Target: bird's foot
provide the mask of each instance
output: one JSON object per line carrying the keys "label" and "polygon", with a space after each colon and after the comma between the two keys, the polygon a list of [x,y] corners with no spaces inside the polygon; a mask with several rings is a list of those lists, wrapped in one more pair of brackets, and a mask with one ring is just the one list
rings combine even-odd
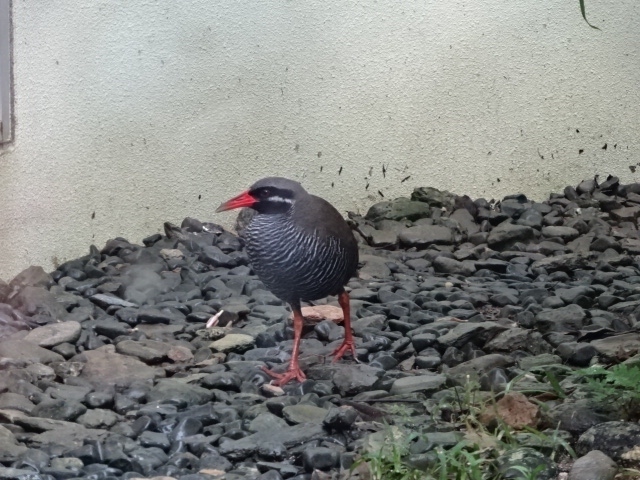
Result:
{"label": "bird's foot", "polygon": [[294,379],[300,382],[306,381],[306,376],[299,366],[295,365],[296,366],[290,366],[286,372],[281,374],[274,372],[270,370],[265,367],[262,367],[262,370],[273,379],[272,384],[278,386],[282,386]]}
{"label": "bird's foot", "polygon": [[360,362],[357,358],[355,346],[353,340],[347,341],[349,340],[344,340],[342,344],[337,348],[336,348],[332,354],[334,356],[333,363],[337,362],[348,350],[352,354],[353,358],[356,362]]}

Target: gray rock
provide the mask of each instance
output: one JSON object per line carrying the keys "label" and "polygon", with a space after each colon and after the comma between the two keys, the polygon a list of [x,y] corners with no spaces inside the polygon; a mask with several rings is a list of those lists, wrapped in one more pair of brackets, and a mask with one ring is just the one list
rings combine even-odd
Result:
{"label": "gray rock", "polygon": [[429,205],[418,201],[414,201],[404,198],[399,198],[392,201],[386,201],[375,204],[370,207],[365,217],[365,219],[375,222],[385,219],[388,220],[401,220],[405,219],[413,221],[422,218],[430,217],[431,211]]}
{"label": "gray rock", "polygon": [[365,391],[373,386],[384,373],[383,369],[371,367],[367,365],[361,365],[335,364],[336,369],[332,376],[332,380],[342,395],[355,395]]}
{"label": "gray rock", "polygon": [[361,254],[359,260],[363,264],[358,271],[358,277],[363,280],[380,279],[388,278],[392,272],[387,265],[387,261],[385,259],[375,255]]}
{"label": "gray rock", "polygon": [[554,332],[572,332],[580,330],[583,326],[586,317],[586,313],[583,308],[574,304],[564,307],[541,312],[536,315],[535,322],[536,327],[541,333]]}
{"label": "gray rock", "polygon": [[602,423],[593,426],[586,431],[580,436],[576,445],[576,452],[581,455],[585,455],[590,451],[595,450],[599,450],[617,462],[621,461],[630,460],[637,465],[637,445],[640,445],[640,425],[634,422],[614,421]]}
{"label": "gray rock", "polygon": [[522,370],[529,371],[535,368],[543,366],[561,364],[562,360],[558,355],[548,353],[545,353],[533,356],[521,358],[519,361],[519,365]]}
{"label": "gray rock", "polygon": [[316,470],[328,470],[338,465],[340,455],[336,449],[324,447],[312,447],[304,450],[303,455],[303,466],[307,472],[312,472]]}
{"label": "gray rock", "polygon": [[306,443],[314,439],[321,438],[326,435],[321,425],[311,424],[306,423],[280,429],[274,429],[266,431],[260,431],[241,439],[222,442],[218,449],[221,454],[230,459],[235,460],[240,460],[250,456],[259,449],[260,445],[270,442],[276,439],[288,448]]}
{"label": "gray rock", "polygon": [[632,206],[628,207],[624,207],[613,210],[609,212],[611,216],[614,220],[621,221],[628,221],[632,222],[636,220],[640,215],[640,206]]}
{"label": "gray rock", "polygon": [[468,260],[460,261],[450,258],[442,256],[438,256],[433,263],[433,267],[437,272],[449,274],[457,274],[466,276],[470,276],[474,274],[476,270],[475,262]]}
{"label": "gray rock", "polygon": [[524,210],[516,221],[516,224],[520,225],[527,226],[539,229],[543,223],[543,217],[541,213],[537,210],[533,208],[529,208]]}
{"label": "gray rock", "polygon": [[59,399],[57,400],[43,401],[35,406],[31,411],[31,415],[35,417],[41,417],[66,421],[72,421],[87,411],[86,407],[78,402]]}
{"label": "gray rock", "polygon": [[513,360],[506,356],[499,354],[487,354],[459,364],[449,369],[447,375],[460,381],[466,381],[466,377],[468,376],[472,379],[478,379],[480,375],[488,373],[491,370],[495,368],[504,368],[514,364]]}
{"label": "gray rock", "polygon": [[339,407],[334,407],[330,408],[323,421],[323,425],[330,430],[336,430],[340,431],[349,429],[351,427],[358,417],[358,413],[352,406],[341,406]]}
{"label": "gray rock", "polygon": [[77,341],[80,336],[82,328],[80,323],[73,321],[65,321],[67,322],[54,323],[35,328],[26,335],[23,340],[34,343],[45,348],[50,348],[65,342],[73,343]]}
{"label": "gray rock", "polygon": [[64,357],[39,346],[35,343],[24,340],[5,340],[0,343],[0,357],[2,357],[26,362],[47,364],[54,362],[60,362],[64,361]]}
{"label": "gray rock", "polygon": [[617,473],[617,465],[611,458],[599,450],[594,450],[589,452],[585,455],[577,459],[572,466],[567,480],[613,480]]}
{"label": "gray rock", "polygon": [[562,238],[566,242],[571,241],[575,239],[580,235],[579,231],[573,228],[564,226],[546,226],[542,228],[542,235],[548,238],[555,237]]}
{"label": "gray rock", "polygon": [[308,404],[296,404],[298,405],[286,406],[283,410],[283,416],[289,423],[294,424],[309,423],[318,424],[322,424],[329,410]]}
{"label": "gray rock", "polygon": [[638,351],[640,348],[640,334],[636,333],[629,333],[625,334],[605,338],[591,341],[590,344],[597,350],[599,354],[612,358],[617,358],[618,352]]}
{"label": "gray rock", "polygon": [[215,341],[210,344],[210,348],[219,352],[232,352],[241,353],[247,350],[253,346],[255,342],[254,337],[245,334],[235,333],[230,333],[224,337]]}
{"label": "gray rock", "polygon": [[447,191],[439,190],[432,187],[416,187],[411,195],[411,200],[426,203],[431,207],[444,208],[450,211],[452,210],[458,197],[458,196]]}
{"label": "gray rock", "polygon": [[480,231],[480,228],[471,214],[466,208],[461,208],[456,210],[451,214],[450,218],[458,223],[460,227],[467,235],[471,235],[476,233]]}
{"label": "gray rock", "polygon": [[483,343],[492,338],[508,328],[490,320],[485,322],[475,323],[470,322],[466,323],[457,323],[455,327],[450,330],[445,334],[437,338],[437,342],[444,347],[454,346],[452,347],[460,348],[471,341]]}
{"label": "gray rock", "polygon": [[438,225],[419,225],[406,228],[399,233],[398,237],[401,244],[409,248],[411,247],[422,248],[432,245],[450,245],[453,241],[453,235],[450,228]]}
{"label": "gray rock", "polygon": [[26,286],[19,291],[15,296],[9,298],[8,303],[17,310],[26,315],[31,316],[39,314],[45,315],[57,320],[62,321],[67,318],[68,313],[62,304],[58,303],[55,295],[44,287],[38,286]]}
{"label": "gray rock", "polygon": [[443,386],[446,381],[446,376],[441,374],[434,374],[430,375],[420,375],[412,376],[396,379],[393,383],[390,392],[393,395],[397,395],[416,392],[421,392],[429,395],[439,390]]}
{"label": "gray rock", "polygon": [[40,432],[30,437],[30,446],[33,448],[57,448],[63,455],[83,446],[86,439],[87,442],[101,442],[108,434],[107,430],[97,429],[88,429],[81,425],[76,423],[58,420],[36,417],[23,417],[15,420],[15,423],[31,431]]}
{"label": "gray rock", "polygon": [[288,427],[287,422],[281,418],[273,414],[268,412],[264,412],[255,417],[250,423],[248,427],[248,431],[252,432],[267,431],[271,431]]}
{"label": "gray rock", "polygon": [[13,432],[0,424],[0,462],[13,462],[17,460],[20,455],[27,451],[27,447],[18,443]]}
{"label": "gray rock", "polygon": [[151,447],[160,448],[164,450],[168,450],[171,446],[171,442],[166,434],[161,432],[144,431],[139,437],[138,439],[140,443],[143,447]]}
{"label": "gray rock", "polygon": [[148,402],[156,402],[163,403],[169,401],[176,401],[185,403],[190,406],[197,405],[201,405],[209,401],[213,398],[213,392],[204,388],[188,383],[186,379],[177,379],[172,378],[159,380],[155,386],[147,393],[146,397]]}
{"label": "gray rock", "polygon": [[111,384],[128,385],[138,382],[142,382],[146,380],[152,380],[164,376],[164,370],[148,366],[144,363],[135,358],[116,353],[114,345],[106,345],[95,350],[83,352],[72,359],[78,361],[85,361],[84,367],[79,377],[98,387]]}
{"label": "gray rock", "polygon": [[89,297],[92,302],[104,309],[111,307],[128,308],[133,308],[138,306],[136,303],[130,302],[123,299],[114,295],[99,293],[100,294],[95,294]]}
{"label": "gray rock", "polygon": [[94,409],[88,410],[83,414],[78,417],[76,421],[87,428],[92,429],[108,429],[117,423],[120,418],[116,413],[110,410],[96,408],[98,409]]}
{"label": "gray rock", "polygon": [[394,231],[386,230],[380,230],[374,229],[371,233],[367,238],[368,241],[371,246],[379,248],[386,248],[391,247],[396,245],[398,241],[398,235]]}
{"label": "gray rock", "polygon": [[598,352],[592,345],[583,343],[573,342],[568,342],[561,344],[557,347],[556,351],[560,356],[564,360],[568,363],[574,365],[581,367],[585,367],[589,366],[591,360]]}
{"label": "gray rock", "polygon": [[541,333],[518,327],[513,327],[499,333],[492,339],[485,344],[485,349],[494,352],[512,352],[516,350],[520,350],[527,351],[535,355],[551,352],[551,347],[544,339]]}
{"label": "gray rock", "polygon": [[9,392],[5,392],[0,395],[0,409],[8,409],[20,411],[26,413],[30,413],[34,407],[34,403],[29,400],[26,396],[17,393]]}
{"label": "gray rock", "polygon": [[150,364],[159,363],[167,358],[167,355],[171,349],[171,345],[161,342],[145,339],[138,340],[140,341],[127,340],[120,342],[116,345],[116,352],[120,354],[135,357],[144,362]]}
{"label": "gray rock", "polygon": [[492,248],[499,248],[518,241],[522,242],[526,242],[534,238],[535,234],[534,229],[528,226],[514,224],[509,221],[505,221],[498,225],[491,231],[487,240],[488,245]]}
{"label": "gray rock", "polygon": [[[581,399],[574,402],[567,401],[552,407],[548,414],[549,421],[547,422],[550,428],[559,428],[567,431],[575,435],[579,435],[595,425],[610,421],[617,417],[616,413],[606,409],[592,403],[587,400]],[[584,450],[583,454],[589,450]]]}
{"label": "gray rock", "polygon": [[591,288],[584,286],[578,286],[564,289],[559,287],[556,291],[556,295],[560,297],[564,302],[568,304],[575,303],[578,298],[582,296],[586,296],[589,297],[593,295],[593,291]]}
{"label": "gray rock", "polygon": [[598,185],[595,179],[590,179],[588,180],[583,180],[576,188],[577,193],[582,194],[591,194],[594,192]]}
{"label": "gray rock", "polygon": [[138,311],[137,320],[139,322],[151,324],[168,324],[185,322],[185,315],[181,313],[168,308],[143,307]]}

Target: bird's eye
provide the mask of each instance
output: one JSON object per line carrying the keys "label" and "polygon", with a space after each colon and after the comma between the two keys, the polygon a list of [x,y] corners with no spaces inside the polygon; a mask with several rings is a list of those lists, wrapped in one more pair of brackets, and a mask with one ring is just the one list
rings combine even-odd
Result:
{"label": "bird's eye", "polygon": [[260,191],[260,196],[263,198],[268,198],[270,195],[271,197],[271,190],[267,188],[265,188]]}

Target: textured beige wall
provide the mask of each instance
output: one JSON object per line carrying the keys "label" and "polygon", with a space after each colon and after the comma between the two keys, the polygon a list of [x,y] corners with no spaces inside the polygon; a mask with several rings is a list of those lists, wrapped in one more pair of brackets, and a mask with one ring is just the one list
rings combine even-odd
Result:
{"label": "textured beige wall", "polygon": [[591,21],[603,29],[599,32],[588,27],[580,17],[577,0],[516,1],[510,0],[380,0],[373,2],[263,0],[254,2],[168,1],[54,1],[14,0],[15,143],[0,156],[0,278],[8,279],[30,264],[51,265],[86,253],[91,242],[101,247],[108,238],[121,235],[135,241],[160,230],[164,220],[179,223],[186,215],[231,224],[232,214],[214,215],[215,206],[266,174],[298,178],[313,192],[327,197],[342,210],[364,210],[376,200],[409,194],[414,186],[430,185],[469,195],[492,197],[521,191],[537,199],[594,174],[616,173],[626,182],[636,178],[628,167],[640,163],[640,3],[636,0],[587,1]]}

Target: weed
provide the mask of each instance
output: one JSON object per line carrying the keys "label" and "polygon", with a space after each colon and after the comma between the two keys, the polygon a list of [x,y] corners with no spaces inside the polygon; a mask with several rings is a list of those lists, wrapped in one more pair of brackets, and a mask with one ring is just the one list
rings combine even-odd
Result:
{"label": "weed", "polygon": [[[524,433],[516,433],[498,417],[490,430],[480,420],[482,413],[491,407],[496,408],[495,395],[479,391],[479,385],[468,378],[465,385],[455,388],[437,404],[426,402],[425,406],[436,422],[445,418],[464,431],[464,439],[449,448],[437,447],[433,450],[417,456],[410,456],[410,446],[413,441],[429,434],[400,428],[386,426],[384,432],[378,432],[375,441],[369,442],[369,447],[353,467],[367,463],[372,480],[501,480],[505,477],[498,472],[496,459],[504,453],[528,443],[544,450],[553,460],[560,454],[575,455],[568,442],[557,429],[548,434],[528,427]],[[509,468],[509,475],[517,474],[520,480],[536,480],[543,466],[532,468],[515,465]],[[393,413],[406,416],[410,411],[393,406]],[[403,424],[410,424],[410,419],[406,418]]]}
{"label": "weed", "polygon": [[577,374],[586,380],[586,387],[595,402],[616,407],[627,419],[636,420],[640,419],[640,366],[631,366],[624,364],[618,364],[609,369],[599,365],[594,366],[578,371]]}

